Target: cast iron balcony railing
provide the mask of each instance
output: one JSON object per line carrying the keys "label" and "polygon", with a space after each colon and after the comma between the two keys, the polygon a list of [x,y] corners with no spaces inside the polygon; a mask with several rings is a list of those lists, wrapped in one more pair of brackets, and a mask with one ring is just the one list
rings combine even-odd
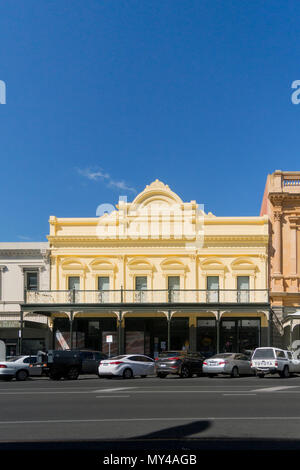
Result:
{"label": "cast iron balcony railing", "polygon": [[228,303],[234,304],[239,303],[243,304],[256,303],[269,303],[269,293],[267,289],[245,290],[224,289],[214,290],[188,289],[170,289],[142,290],[127,290],[122,289],[118,290],[49,290],[25,291],[25,303],[28,304],[123,304],[164,304],[168,303],[185,304],[185,303],[220,304]]}

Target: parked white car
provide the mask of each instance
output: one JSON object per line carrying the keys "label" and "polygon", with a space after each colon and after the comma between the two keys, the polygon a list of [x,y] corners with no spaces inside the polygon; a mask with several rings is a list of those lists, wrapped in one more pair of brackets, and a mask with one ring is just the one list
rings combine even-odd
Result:
{"label": "parked white car", "polygon": [[131,378],[137,376],[145,377],[148,375],[153,375],[155,372],[154,368],[155,364],[154,360],[148,356],[142,355],[136,355],[133,354],[129,355],[122,355],[111,358],[112,359],[102,360],[98,369],[98,376],[103,377],[110,378],[114,376],[120,376],[124,378]]}
{"label": "parked white car", "polygon": [[277,348],[270,347],[256,348],[251,359],[251,368],[255,371],[257,376],[263,378],[265,374],[274,374],[278,373],[281,377],[285,378],[290,376],[290,374],[300,373],[300,360],[294,357],[293,353],[290,351]]}
{"label": "parked white car", "polygon": [[24,381],[30,376],[42,376],[42,368],[40,365],[36,365],[37,360],[37,356],[23,355],[25,356],[20,356],[12,357],[6,360],[0,362],[0,379],[8,381],[12,380],[14,378],[19,381]]}

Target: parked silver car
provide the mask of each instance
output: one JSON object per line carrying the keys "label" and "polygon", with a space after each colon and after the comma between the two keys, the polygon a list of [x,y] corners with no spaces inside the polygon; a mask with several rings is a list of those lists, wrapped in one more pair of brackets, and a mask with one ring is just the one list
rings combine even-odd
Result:
{"label": "parked silver car", "polygon": [[9,358],[5,361],[0,361],[0,379],[8,381],[12,380],[14,378],[19,381],[25,380],[30,376],[41,376],[43,370],[41,365],[36,364],[37,360],[37,356],[17,356]]}
{"label": "parked silver car", "polygon": [[232,377],[237,377],[241,375],[254,375],[254,373],[250,366],[250,357],[245,355],[241,353],[221,353],[213,356],[203,362],[203,373],[211,377],[212,377],[218,374],[230,375]]}

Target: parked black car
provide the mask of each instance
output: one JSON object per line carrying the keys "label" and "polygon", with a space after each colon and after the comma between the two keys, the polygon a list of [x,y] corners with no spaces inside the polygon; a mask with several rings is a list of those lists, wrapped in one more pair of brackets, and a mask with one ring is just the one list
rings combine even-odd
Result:
{"label": "parked black car", "polygon": [[47,354],[43,353],[38,355],[39,359],[39,363],[43,364],[44,371],[51,379],[56,380],[63,378],[71,380],[77,379],[80,374],[97,374],[99,364],[102,359],[107,359],[107,355],[99,351],[79,350],[49,350]]}
{"label": "parked black car", "polygon": [[204,360],[204,356],[198,352],[176,351],[165,351],[159,355],[155,362],[156,373],[157,377],[164,378],[169,374],[174,374],[184,378],[192,377],[195,373],[198,377],[202,375],[202,365]]}
{"label": "parked black car", "polygon": [[82,360],[82,364],[81,373],[84,374],[98,374],[98,368],[101,361],[101,360],[108,359],[107,355],[103,353],[98,351],[84,350],[80,350],[79,353]]}

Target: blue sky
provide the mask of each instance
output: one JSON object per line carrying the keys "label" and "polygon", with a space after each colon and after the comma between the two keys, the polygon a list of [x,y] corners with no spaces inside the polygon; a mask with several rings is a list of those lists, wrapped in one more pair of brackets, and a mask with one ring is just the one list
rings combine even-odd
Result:
{"label": "blue sky", "polygon": [[267,174],[277,170],[300,170],[299,152],[300,106],[291,103],[292,81],[300,79],[300,2],[287,0],[256,1],[224,0],[103,0],[2,0],[0,4],[0,79],[6,83],[6,105],[0,105],[1,212],[0,241],[46,241],[49,215],[64,217],[93,217],[100,203],[117,203],[120,194],[131,199],[156,177],[165,182],[186,201],[195,199],[216,215],[258,215]]}

